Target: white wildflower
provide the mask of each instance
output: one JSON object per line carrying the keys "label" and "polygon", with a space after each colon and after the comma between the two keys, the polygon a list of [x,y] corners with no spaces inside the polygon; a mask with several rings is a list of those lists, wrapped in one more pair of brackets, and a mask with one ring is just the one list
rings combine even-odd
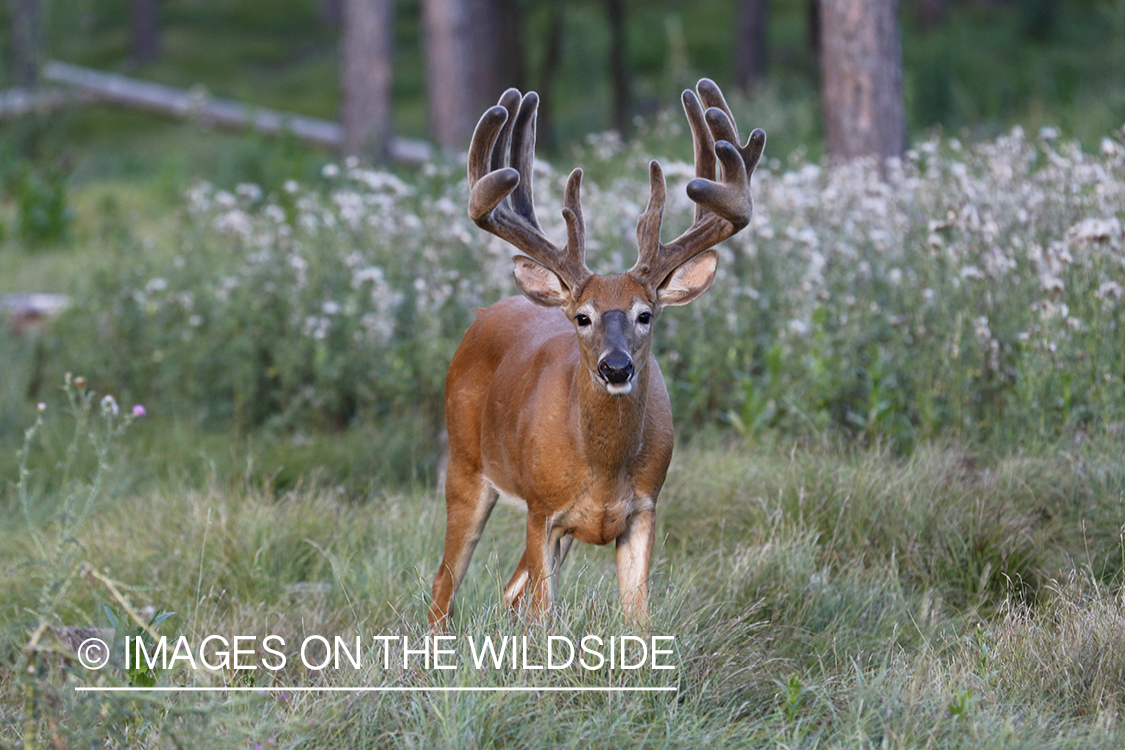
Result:
{"label": "white wildflower", "polygon": [[1007,275],[1008,272],[1015,269],[1018,264],[1014,258],[1006,254],[997,247],[993,247],[990,251],[984,258],[985,265],[987,272],[991,277],[999,279]]}
{"label": "white wildflower", "polygon": [[271,203],[264,208],[262,212],[265,217],[275,223],[280,224],[284,223],[286,219],[285,211],[277,204]]}
{"label": "white wildflower", "polygon": [[1049,274],[1043,274],[1040,279],[1041,283],[1041,289],[1050,294],[1060,294],[1065,288],[1064,282],[1056,276]]}
{"label": "white wildflower", "polygon": [[975,334],[982,342],[986,342],[991,339],[992,334],[988,324],[990,319],[986,316],[980,316],[974,320],[974,330]]}
{"label": "white wildflower", "polygon": [[376,285],[381,285],[384,281],[384,272],[382,268],[378,266],[372,266],[356,270],[353,275],[353,286],[358,286],[366,282],[370,282]]}
{"label": "white wildflower", "polygon": [[220,190],[214,195],[215,203],[220,209],[227,210],[233,209],[237,204],[237,200],[233,194],[224,190]]}
{"label": "white wildflower", "polygon": [[119,407],[114,397],[107,394],[101,401],[101,409],[103,414],[107,416],[117,416],[119,412]]}
{"label": "white wildflower", "polygon": [[1067,239],[1076,242],[1081,246],[1093,242],[1107,242],[1122,236],[1122,227],[1120,222],[1115,216],[1107,219],[1087,218],[1071,227],[1067,232]]}
{"label": "white wildflower", "polygon": [[231,209],[217,216],[213,223],[214,228],[221,233],[235,235],[247,241],[252,236],[254,228],[253,221],[250,215],[241,209]]}
{"label": "white wildflower", "polygon": [[1103,282],[1099,287],[1096,295],[1103,300],[1112,300],[1117,301],[1121,299],[1123,295],[1123,289],[1122,285],[1114,281]]}
{"label": "white wildflower", "polygon": [[240,183],[235,190],[236,194],[246,199],[251,202],[257,202],[262,198],[263,194],[262,190],[257,184],[249,183]]}

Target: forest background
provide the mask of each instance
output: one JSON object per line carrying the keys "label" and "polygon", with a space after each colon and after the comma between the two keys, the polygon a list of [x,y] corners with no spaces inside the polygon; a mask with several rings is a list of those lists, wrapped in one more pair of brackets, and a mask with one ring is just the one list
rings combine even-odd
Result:
{"label": "forest background", "polygon": [[[119,746],[642,745],[1120,747],[1125,693],[1123,578],[1125,379],[1125,5],[1107,0],[924,0],[896,3],[654,2],[199,0],[10,0],[3,10],[9,95],[0,108],[0,289],[7,318],[0,334],[0,558],[0,742],[27,747],[87,742]],[[715,288],[692,306],[662,317],[656,345],[676,414],[679,448],[660,507],[653,628],[679,638],[678,696],[428,695],[363,702],[340,696],[97,697],[74,692],[75,685],[424,685],[418,674],[258,675],[80,669],[65,645],[78,627],[193,635],[222,632],[420,634],[444,524],[440,483],[443,372],[475,308],[514,292],[507,249],[468,222],[463,167],[466,129],[507,84],[543,94],[535,197],[548,232],[561,233],[561,183],[572,166],[584,167],[592,267],[605,272],[631,265],[649,158],[661,158],[670,180],[667,236],[689,223],[690,144],[677,96],[704,74],[725,88],[741,127],[768,131],[766,157],[754,178],[755,222],[725,247]],[[583,548],[567,565],[558,615],[546,625],[507,620],[496,593],[518,556],[523,520],[501,508],[490,525],[459,607],[456,633],[619,630],[611,549]],[[902,86],[878,162],[834,146],[824,58],[848,8],[885,9],[874,66],[853,71]],[[187,119],[118,107],[50,78],[51,60],[183,89],[200,106],[215,97],[343,124],[337,151],[249,128],[225,132],[189,108]],[[459,84],[474,66],[435,53],[442,13],[491,28],[495,67]],[[349,120],[348,38],[362,32],[369,65],[358,78],[384,93]],[[487,675],[484,685],[595,685],[617,676],[598,674],[536,682],[520,674]],[[428,149],[426,159],[395,160],[394,139]]]}

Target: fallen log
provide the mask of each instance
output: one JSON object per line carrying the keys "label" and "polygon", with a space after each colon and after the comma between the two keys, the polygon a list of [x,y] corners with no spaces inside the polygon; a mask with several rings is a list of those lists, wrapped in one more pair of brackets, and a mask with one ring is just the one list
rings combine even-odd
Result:
{"label": "fallen log", "polygon": [[81,102],[90,98],[86,95],[75,95],[61,89],[31,89],[14,87],[0,92],[0,120],[14,119],[33,114],[50,114],[69,105],[77,100]]}
{"label": "fallen log", "polygon": [[[42,80],[71,86],[101,102],[139,109],[182,119],[191,119],[210,126],[239,130],[250,128],[269,135],[290,134],[310,144],[338,151],[342,144],[342,127],[336,122],[259,107],[248,106],[235,101],[211,96],[200,86],[189,91],[51,60],[42,69]],[[391,139],[389,150],[391,159],[407,163],[419,164],[429,160],[433,154],[430,145],[424,141],[396,137]]]}

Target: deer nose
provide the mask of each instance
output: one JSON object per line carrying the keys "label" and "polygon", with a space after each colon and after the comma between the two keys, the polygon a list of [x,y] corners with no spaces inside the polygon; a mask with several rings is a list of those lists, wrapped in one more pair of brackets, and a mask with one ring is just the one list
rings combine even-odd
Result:
{"label": "deer nose", "polygon": [[634,367],[630,358],[622,354],[611,354],[601,360],[598,366],[598,371],[607,382],[614,384],[621,384],[627,382],[633,375]]}

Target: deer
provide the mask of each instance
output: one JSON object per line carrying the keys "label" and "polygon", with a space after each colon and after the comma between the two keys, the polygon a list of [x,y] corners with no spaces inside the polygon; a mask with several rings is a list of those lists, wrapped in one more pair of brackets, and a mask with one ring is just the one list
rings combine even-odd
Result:
{"label": "deer", "polygon": [[432,630],[445,627],[453,611],[454,599],[489,516],[501,495],[526,509],[526,543],[521,559],[502,593],[505,604],[517,612],[530,599],[530,615],[538,621],[553,607],[557,576],[574,540],[601,546],[615,541],[620,604],[626,619],[639,625],[648,622],[648,578],[656,531],[655,509],[672,457],[674,437],[671,404],[662,373],[652,352],[653,327],[664,308],[688,304],[710,288],[718,267],[717,245],[748,225],[752,214],[750,179],[765,147],[766,132],[756,128],[741,147],[732,112],[717,84],[705,77],[681,99],[693,135],[695,175],[685,190],[696,206],[693,225],[667,245],[659,240],[667,187],[659,162],[649,162],[650,198],[637,226],[638,259],[626,273],[599,276],[586,268],[585,229],[580,198],[582,169],[574,169],[567,180],[562,211],[567,237],[563,246],[546,237],[536,217],[532,189],[538,95],[509,88],[477,122],[468,154],[469,216],[478,227],[508,242],[519,253],[513,256],[515,281],[520,293],[479,311],[452,358],[445,384],[445,409],[449,451],[445,478],[446,516],[444,555],[434,581],[428,617]]}

